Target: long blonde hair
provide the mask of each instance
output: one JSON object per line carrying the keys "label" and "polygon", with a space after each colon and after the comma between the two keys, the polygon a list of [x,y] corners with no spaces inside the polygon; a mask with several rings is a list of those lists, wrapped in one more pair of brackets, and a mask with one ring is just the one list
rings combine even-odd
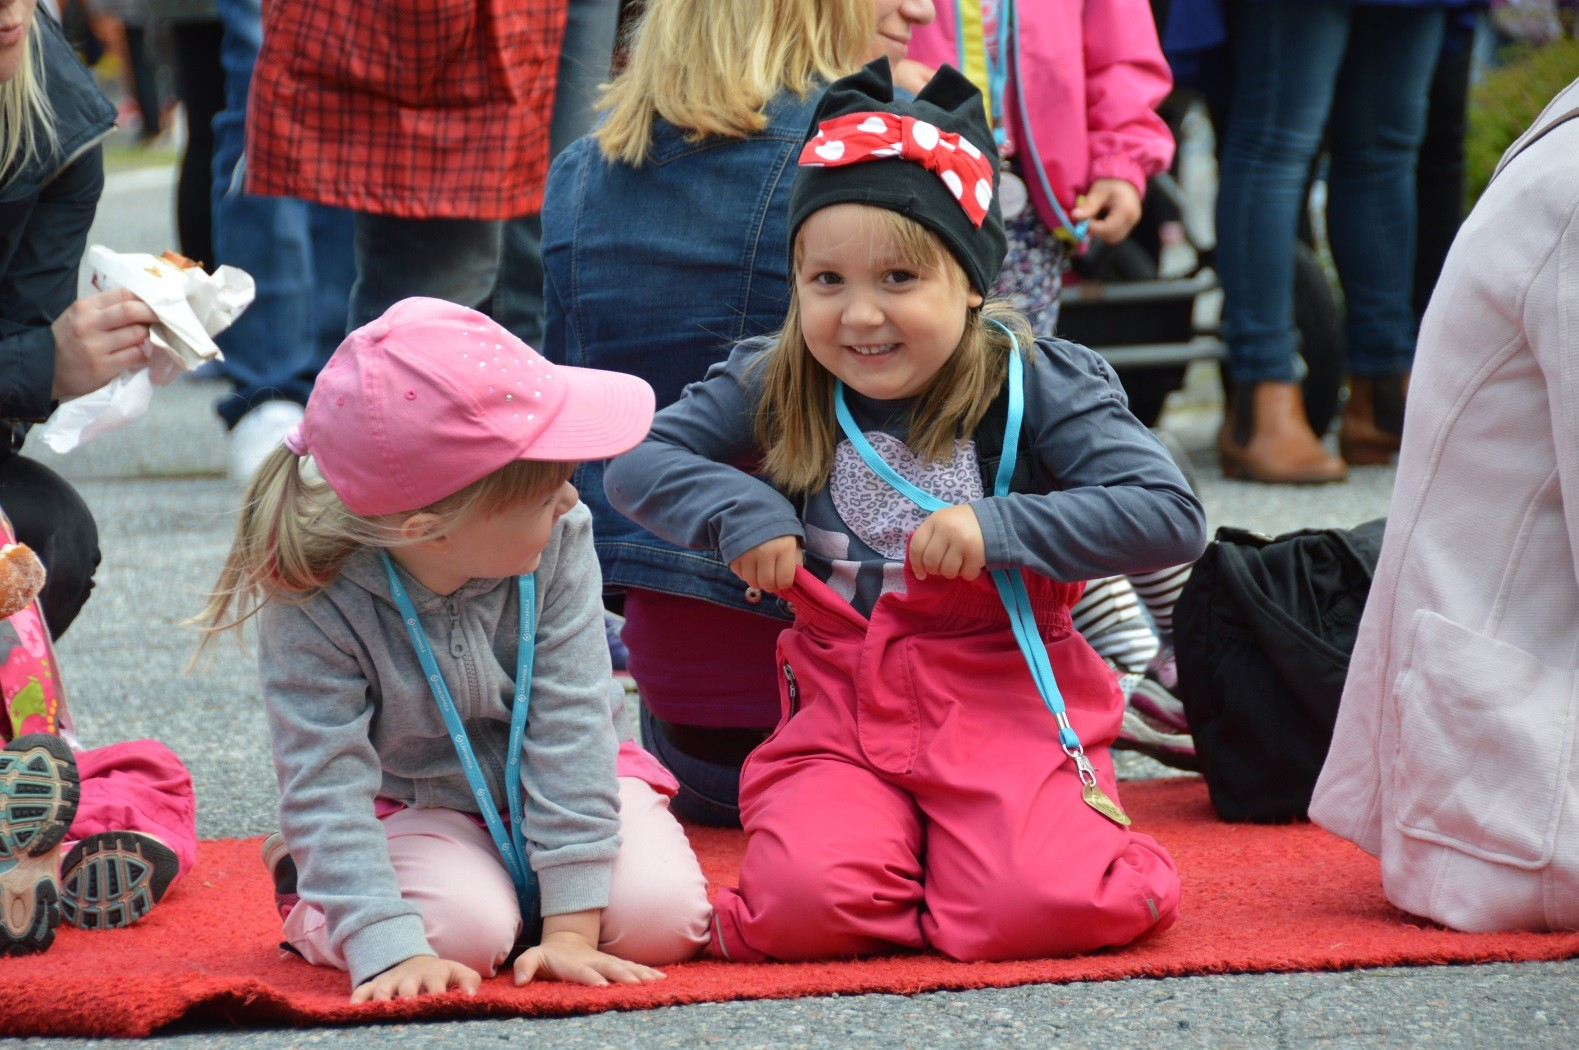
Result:
{"label": "long blonde hair", "polygon": [[[408,512],[374,516],[360,516],[346,507],[322,478],[303,469],[303,459],[282,445],[268,456],[249,485],[229,554],[203,610],[186,623],[202,632],[193,660],[195,664],[213,637],[245,623],[269,600],[306,601],[335,581],[349,556],[364,547],[397,548],[446,534],[470,519],[491,516],[525,501],[545,496],[568,479],[576,464],[538,461],[515,461],[431,505]],[[420,537],[403,536],[401,526],[412,514],[431,513],[436,520],[430,530]]]}
{"label": "long blonde hair", "polygon": [[4,186],[22,167],[38,156],[44,146],[53,151],[57,144],[53,111],[45,91],[45,75],[43,61],[43,31],[37,13],[29,26],[18,71],[9,81],[0,84],[0,186]]}
{"label": "long blonde hair", "polygon": [[[840,432],[833,409],[834,377],[811,355],[801,328],[795,278],[791,272],[789,313],[770,350],[764,356],[764,387],[755,422],[756,439],[764,452],[763,471],[775,484],[791,494],[804,495],[822,489],[831,474]],[[929,462],[949,457],[957,441],[970,436],[1006,380],[1010,349],[1017,344],[1028,365],[1034,362],[1033,337],[1028,321],[1005,302],[993,301],[969,309],[961,341],[922,394],[912,413],[906,444]],[[898,212],[873,207],[862,232],[873,239],[888,237],[896,255],[917,270],[940,269],[960,287],[969,287],[963,268],[934,232]],[[799,269],[802,243],[796,238],[794,268]]]}
{"label": "long blonde hair", "polygon": [[595,134],[606,158],[639,167],[649,156],[654,118],[661,117],[689,132],[692,141],[711,136],[743,138],[766,127],[765,104],[785,90],[804,96],[819,85],[860,68],[877,37],[873,0],[649,0],[631,35],[629,65],[604,91],[597,105],[608,114]]}

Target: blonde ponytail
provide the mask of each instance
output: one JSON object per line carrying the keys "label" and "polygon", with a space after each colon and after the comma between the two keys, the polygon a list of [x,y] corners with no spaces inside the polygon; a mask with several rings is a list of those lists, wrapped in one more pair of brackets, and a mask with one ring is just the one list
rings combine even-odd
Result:
{"label": "blonde ponytail", "polygon": [[[515,461],[429,506],[395,514],[364,517],[351,511],[303,458],[281,445],[268,455],[248,486],[230,551],[203,609],[185,623],[201,632],[189,669],[197,664],[213,637],[243,625],[269,601],[306,602],[334,582],[349,557],[364,547],[395,548],[448,532],[466,520],[494,515],[521,502],[543,497],[567,481],[576,464],[545,461]],[[430,514],[436,519],[421,537],[404,535],[401,525],[415,513]]]}

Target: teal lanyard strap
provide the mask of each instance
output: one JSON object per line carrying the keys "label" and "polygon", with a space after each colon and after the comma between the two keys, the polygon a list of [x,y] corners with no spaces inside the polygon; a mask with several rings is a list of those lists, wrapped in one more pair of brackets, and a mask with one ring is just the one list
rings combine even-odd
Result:
{"label": "teal lanyard strap", "polygon": [[[997,10],[994,30],[996,50],[989,48],[985,57],[992,111],[996,125],[994,132],[996,143],[1001,148],[1006,141],[1007,99],[1007,81],[1010,66],[1014,69],[1018,88],[1015,105],[1024,142],[1019,145],[1023,171],[1034,175],[1058,222],[1079,245],[1088,240],[1089,221],[1072,222],[1053,192],[1037,151],[1020,70],[1023,66],[1017,24],[1017,12],[1014,0],[1001,0]],[[963,17],[959,0],[954,0],[955,27],[959,69],[969,69],[964,52],[964,35],[960,30]]]}
{"label": "teal lanyard strap", "polygon": [[448,689],[412,603],[387,552],[381,551],[393,600],[397,606],[483,818],[515,887],[524,922],[530,923],[537,907],[536,878],[527,861],[522,830],[523,808],[520,770],[535,652],[534,640],[536,609],[535,574],[518,576],[519,630],[516,682],[505,774],[509,828],[505,828]]}
{"label": "teal lanyard strap", "polygon": [[[1095,784],[1095,774],[1072,727],[1043,641],[1038,631],[1022,573],[999,569],[990,571],[1010,621],[1010,626],[1042,699],[1058,723],[1060,743],[1076,763],[1083,783]],[[870,469],[898,492],[928,512],[951,506],[904,478],[877,454],[856,424],[846,404],[843,383],[836,378],[834,388],[835,411],[841,430]],[[1008,372],[1009,403],[1001,458],[994,481],[994,496],[1007,496],[1017,456],[1023,408],[1023,364],[1014,334],[1004,327],[1012,340]]]}
{"label": "teal lanyard strap", "polygon": [[1026,158],[1022,168],[1033,173],[1057,220],[1079,245],[1085,244],[1089,236],[1089,221],[1073,222],[1065,211],[1052,189],[1039,155],[1031,124],[1021,71],[1023,65],[1018,33],[1013,33],[1010,38],[1012,45],[1012,60],[1017,82],[1023,87],[1017,92],[1016,104],[1020,120],[1020,127],[1025,141],[1020,144]]}

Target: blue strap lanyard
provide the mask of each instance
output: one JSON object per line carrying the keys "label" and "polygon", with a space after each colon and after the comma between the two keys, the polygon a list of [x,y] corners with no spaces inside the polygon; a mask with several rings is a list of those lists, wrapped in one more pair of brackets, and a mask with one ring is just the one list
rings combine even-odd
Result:
{"label": "blue strap lanyard", "polygon": [[[1023,170],[1034,176],[1057,221],[1078,246],[1088,240],[1089,221],[1073,222],[1063,208],[1051,186],[1037,148],[1020,72],[1023,68],[1019,35],[1016,31],[1016,13],[1014,0],[1000,0],[994,30],[995,44],[993,48],[983,47],[987,82],[985,90],[991,101],[990,110],[994,120],[994,135],[1000,149],[1006,141],[1006,87],[1010,65],[1014,69],[1016,81],[1020,88],[1016,93],[1015,105],[1024,142],[1019,144]],[[972,63],[965,53],[966,34],[959,30],[968,23],[961,4],[973,5],[972,17],[975,24],[981,21],[981,0],[954,0],[954,7],[959,69],[980,68],[981,63]]]}
{"label": "blue strap lanyard", "polygon": [[[1059,725],[1059,740],[1065,752],[1075,761],[1083,785],[1095,786],[1095,773],[1070,722],[1044,643],[1038,631],[1022,572],[997,569],[990,572],[1007,613],[1017,643],[1026,660],[1039,694]],[[874,451],[847,408],[842,381],[834,380],[835,411],[843,433],[870,469],[894,489],[928,512],[951,506],[902,477]],[[1007,496],[1017,456],[1023,408],[1024,365],[1016,341],[1009,354],[1008,386],[1009,400],[1002,452],[994,483],[994,496]]]}
{"label": "blue strap lanyard", "polygon": [[506,830],[499,812],[412,603],[387,552],[381,551],[393,600],[401,614],[410,639],[446,725],[480,811],[516,889],[524,921],[530,924],[537,909],[537,880],[527,861],[522,831],[523,809],[520,769],[533,669],[536,607],[535,574],[518,576],[519,629],[516,683],[505,772],[509,826]]}

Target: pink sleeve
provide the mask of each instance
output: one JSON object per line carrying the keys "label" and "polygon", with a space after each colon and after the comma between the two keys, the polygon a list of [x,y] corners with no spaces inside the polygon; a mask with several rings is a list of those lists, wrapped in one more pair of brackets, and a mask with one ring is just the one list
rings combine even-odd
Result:
{"label": "pink sleeve", "polygon": [[954,14],[952,4],[945,2],[936,4],[936,13],[933,23],[913,28],[907,58],[923,63],[934,70],[944,63],[959,66],[958,48],[954,40]]}
{"label": "pink sleeve", "polygon": [[1088,182],[1106,178],[1119,178],[1131,182],[1144,195],[1147,178],[1169,167],[1175,149],[1172,133],[1154,110],[1172,88],[1171,72],[1160,48],[1149,0],[1102,0],[1084,3],[1083,32],[1090,162]]}

